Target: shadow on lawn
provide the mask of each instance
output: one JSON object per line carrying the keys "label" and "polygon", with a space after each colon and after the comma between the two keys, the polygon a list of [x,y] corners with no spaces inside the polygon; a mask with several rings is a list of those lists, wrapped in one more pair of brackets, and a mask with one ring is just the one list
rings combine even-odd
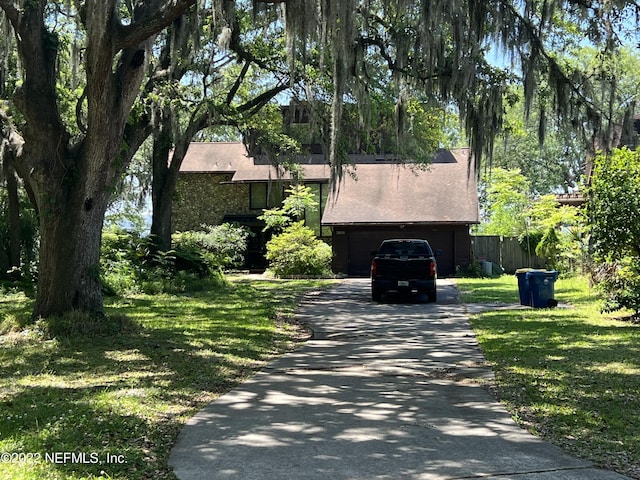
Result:
{"label": "shadow on lawn", "polygon": [[[141,331],[109,336],[60,338],[43,349],[41,344],[27,344],[4,349],[0,371],[6,382],[0,390],[0,405],[5,413],[0,419],[1,441],[12,441],[14,452],[74,452],[95,453],[101,461],[109,454],[122,455],[126,463],[96,464],[90,456],[87,463],[71,462],[47,466],[66,475],[99,476],[103,470],[109,475],[124,478],[160,478],[172,475],[167,467],[168,452],[186,415],[242,382],[276,354],[291,347],[290,334],[273,326],[273,318],[282,300],[280,293],[267,286],[255,288],[248,284],[226,289],[216,295],[203,293],[191,296],[137,297],[109,308],[110,314],[127,315],[142,325]],[[283,294],[287,299],[296,293],[293,287]]]}
{"label": "shadow on lawn", "polygon": [[628,473],[629,463],[627,452],[640,450],[640,440],[636,433],[640,428],[640,420],[636,414],[640,407],[640,329],[636,326],[610,321],[587,321],[579,309],[557,311],[505,311],[486,313],[471,322],[480,334],[481,345],[486,356],[494,364],[501,400],[505,401],[516,418],[528,428],[580,456],[584,451],[597,452],[597,464]]}

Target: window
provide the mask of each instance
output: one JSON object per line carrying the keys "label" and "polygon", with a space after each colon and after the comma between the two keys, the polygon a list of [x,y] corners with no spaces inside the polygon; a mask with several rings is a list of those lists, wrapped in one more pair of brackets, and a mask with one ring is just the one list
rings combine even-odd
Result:
{"label": "window", "polygon": [[268,208],[280,207],[283,197],[283,186],[279,183],[271,183],[263,182],[261,183],[250,183],[250,209],[255,210],[262,210]]}
{"label": "window", "polygon": [[328,184],[324,183],[308,183],[307,186],[310,187],[315,201],[317,202],[318,206],[317,210],[305,212],[305,224],[314,231],[315,235],[322,237],[331,236],[331,227],[321,226],[321,219],[324,212],[329,190]]}
{"label": "window", "polygon": [[[269,208],[280,207],[284,196],[283,187],[280,183],[274,184],[265,183],[250,183],[250,209],[255,210],[261,210]],[[324,212],[329,192],[329,187],[327,183],[308,183],[307,186],[311,188],[311,192],[318,205],[317,211],[306,211],[304,216],[305,224],[314,231],[317,236],[324,237],[331,237],[331,227],[321,227],[321,221],[322,215]]]}
{"label": "window", "polygon": [[250,183],[250,209],[263,209],[267,208],[267,197],[268,187],[266,183]]}

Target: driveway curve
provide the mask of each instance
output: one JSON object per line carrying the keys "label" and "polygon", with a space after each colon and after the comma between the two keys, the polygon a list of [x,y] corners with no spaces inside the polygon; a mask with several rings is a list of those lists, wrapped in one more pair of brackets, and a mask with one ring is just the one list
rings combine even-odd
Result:
{"label": "driveway curve", "polygon": [[527,433],[515,424],[501,404],[495,401],[482,383],[493,376],[485,362],[468,321],[465,306],[458,303],[456,286],[445,280],[438,282],[438,304],[426,303],[420,298],[402,298],[389,295],[379,304],[371,302],[367,279],[350,279],[319,295],[305,297],[297,317],[314,331],[314,337],[297,350],[277,360],[242,385],[216,400],[190,419],[181,432],[169,460],[180,480],[287,480],[433,479],[558,480],[617,480],[628,478],[613,472],[600,470]]}

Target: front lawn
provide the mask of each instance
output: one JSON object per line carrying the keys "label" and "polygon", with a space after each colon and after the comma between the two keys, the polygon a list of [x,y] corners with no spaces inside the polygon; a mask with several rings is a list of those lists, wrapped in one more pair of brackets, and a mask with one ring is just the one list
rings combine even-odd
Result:
{"label": "front lawn", "polygon": [[[558,279],[555,285],[555,296],[566,308],[544,309],[500,309],[473,316],[472,323],[483,351],[496,372],[496,394],[519,423],[534,433],[562,447],[575,455],[591,460],[600,466],[618,471],[634,478],[640,478],[640,351],[640,326],[608,314],[600,314],[598,296],[590,289],[586,279]],[[517,282],[515,276],[504,276],[497,279],[456,279],[464,302],[518,303]]]}
{"label": "front lawn", "polygon": [[[42,335],[42,325],[0,336],[0,479],[140,479],[175,478],[167,463],[169,452],[182,425],[198,409],[246,379],[275,357],[294,348],[301,338],[301,330],[282,320],[292,313],[301,293],[328,285],[328,281],[291,281],[243,280],[236,277],[228,285],[192,294],[139,296],[111,301],[107,313],[123,326],[117,335],[77,336],[49,339]],[[0,299],[0,320],[5,331],[22,322],[30,310],[32,301],[20,294],[5,294]]]}

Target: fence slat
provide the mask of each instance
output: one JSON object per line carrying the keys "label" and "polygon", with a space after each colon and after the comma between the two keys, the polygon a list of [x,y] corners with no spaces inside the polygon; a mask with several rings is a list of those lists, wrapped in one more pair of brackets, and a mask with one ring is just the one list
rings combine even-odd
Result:
{"label": "fence slat", "polygon": [[484,260],[493,262],[502,266],[506,273],[514,273],[516,269],[525,267],[538,268],[545,268],[545,259],[536,255],[532,251],[530,255],[521,248],[517,238],[513,237],[491,236],[472,236],[472,247],[475,258],[481,261]]}

